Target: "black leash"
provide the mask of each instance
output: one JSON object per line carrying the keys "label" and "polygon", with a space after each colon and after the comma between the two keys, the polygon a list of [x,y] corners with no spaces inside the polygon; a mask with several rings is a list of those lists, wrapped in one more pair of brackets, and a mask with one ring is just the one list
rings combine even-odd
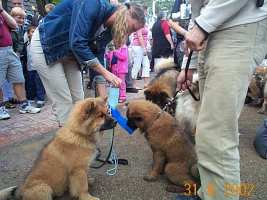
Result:
{"label": "black leash", "polygon": [[[189,67],[191,60],[193,52],[192,50],[191,50],[188,57],[185,69],[185,81],[186,87],[188,90],[190,94],[195,101],[200,101],[200,97],[196,97],[195,95],[190,88],[187,83],[188,77],[188,73]],[[166,111],[168,107],[171,107],[174,103],[175,105],[178,93],[182,90],[177,90],[173,98],[170,99],[168,103],[164,106],[162,110],[165,111]]]}
{"label": "black leash", "polygon": [[190,94],[195,101],[200,101],[200,97],[196,97],[195,95],[190,88],[187,83],[188,78],[187,76],[189,68],[190,62],[191,62],[191,58],[193,53],[192,49],[189,54],[185,69],[185,81],[186,87],[188,90]]}
{"label": "black leash", "polygon": [[[109,160],[112,152],[114,141],[114,136],[115,128],[113,128],[112,135],[111,143],[109,151],[107,157],[103,160],[99,158],[101,155],[101,154],[97,156],[95,160],[100,162],[102,163],[98,166],[89,166],[94,169],[98,169],[102,167],[106,164],[108,163],[109,164],[114,164],[113,162]],[[123,165],[128,165],[128,160],[124,159],[118,159],[118,164]]]}
{"label": "black leash", "polygon": [[[189,67],[191,60],[193,52],[192,50],[191,50],[188,57],[185,69],[185,81],[186,87],[188,90],[190,94],[195,101],[199,101],[200,99],[200,97],[196,97],[195,95],[190,88],[187,83],[188,77],[188,73]],[[176,92],[173,99],[174,101],[177,97],[177,95],[180,91],[181,90],[177,91]]]}
{"label": "black leash", "polygon": [[105,160],[103,160],[99,158],[100,156],[99,154],[95,160],[101,162],[103,162],[98,166],[91,166],[91,168],[98,169],[102,167],[107,163],[108,163],[112,164],[113,163],[109,161],[109,159],[111,155],[113,147],[114,139],[114,131],[115,133],[114,129],[116,128],[113,128],[112,135],[111,143],[109,152]]}

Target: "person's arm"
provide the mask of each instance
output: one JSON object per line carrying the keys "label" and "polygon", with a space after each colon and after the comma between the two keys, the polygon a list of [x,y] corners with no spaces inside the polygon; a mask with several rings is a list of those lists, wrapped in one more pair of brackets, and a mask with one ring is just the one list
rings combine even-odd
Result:
{"label": "person's arm", "polygon": [[169,34],[165,35],[165,36],[169,43],[171,47],[172,50],[174,48],[174,46],[171,35]]}
{"label": "person's arm", "polygon": [[89,37],[91,33],[93,30],[94,21],[96,20],[99,5],[95,2],[94,6],[93,6],[85,1],[82,1],[82,4],[80,1],[73,4],[72,17],[70,27],[70,48],[79,62],[82,64],[86,64],[90,67],[94,66],[101,63],[99,61],[93,53],[89,46],[90,40],[89,42]]}
{"label": "person's arm", "polygon": [[13,17],[8,14],[3,8],[2,5],[2,1],[0,0],[0,16],[1,14],[7,24],[10,28],[11,29],[15,29],[17,28],[17,24]]}
{"label": "person's arm", "polygon": [[105,79],[110,82],[116,86],[120,86],[121,80],[107,70],[104,67],[93,53],[89,46],[90,41],[89,40],[89,36],[91,36],[91,33],[95,24],[95,20],[97,19],[99,10],[99,1],[92,0],[90,1],[75,2],[73,6],[71,23],[70,28],[70,48],[75,56],[81,65],[82,64],[88,66],[104,76]]}
{"label": "person's arm", "polygon": [[164,21],[161,22],[161,27],[163,31],[165,36],[169,43],[172,49],[174,48],[174,46],[171,35],[170,30],[170,28],[168,22],[164,20]]}
{"label": "person's arm", "polygon": [[179,25],[180,24],[171,20],[168,21],[170,27],[177,33],[183,36],[185,36],[185,34],[187,31]]}
{"label": "person's arm", "polygon": [[[246,5],[249,0],[241,0],[243,1],[237,0],[210,0],[209,2],[199,16],[195,18],[195,21],[198,26],[204,31],[208,33],[210,33],[214,31],[221,25],[229,19],[233,17]],[[192,7],[193,5],[194,7],[194,1],[193,3]]]}

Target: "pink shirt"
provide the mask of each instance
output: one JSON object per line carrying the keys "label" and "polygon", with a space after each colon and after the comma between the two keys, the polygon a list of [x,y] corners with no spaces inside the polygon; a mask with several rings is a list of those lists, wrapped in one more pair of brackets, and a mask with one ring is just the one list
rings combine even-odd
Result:
{"label": "pink shirt", "polygon": [[9,28],[7,24],[1,14],[0,15],[0,47],[5,47],[12,46],[12,40]]}
{"label": "pink shirt", "polygon": [[[107,60],[109,63],[111,70],[112,73],[116,75],[119,74],[123,74],[128,72],[128,49],[126,45],[125,45],[120,48],[113,51],[110,51],[105,54],[105,56]],[[117,58],[117,64],[115,64],[111,65],[111,61],[113,56],[116,56]]]}
{"label": "pink shirt", "polygon": [[141,46],[140,43],[138,36],[138,33],[141,33],[142,36],[144,41],[145,46],[147,46],[148,41],[148,37],[149,31],[147,27],[144,27],[138,30],[138,31],[133,33],[133,38],[132,45],[137,46]]}

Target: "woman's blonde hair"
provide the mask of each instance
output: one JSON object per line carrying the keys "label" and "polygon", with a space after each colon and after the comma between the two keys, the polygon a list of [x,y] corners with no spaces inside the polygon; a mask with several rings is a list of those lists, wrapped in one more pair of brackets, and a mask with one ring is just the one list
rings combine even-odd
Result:
{"label": "woman's blonde hair", "polygon": [[113,38],[114,44],[116,47],[117,48],[125,44],[128,36],[128,27],[127,18],[128,12],[130,16],[131,17],[136,20],[141,24],[144,25],[145,23],[145,18],[144,11],[140,5],[136,4],[124,4],[126,5],[121,5],[118,9],[116,13],[115,20],[112,31],[113,31]]}

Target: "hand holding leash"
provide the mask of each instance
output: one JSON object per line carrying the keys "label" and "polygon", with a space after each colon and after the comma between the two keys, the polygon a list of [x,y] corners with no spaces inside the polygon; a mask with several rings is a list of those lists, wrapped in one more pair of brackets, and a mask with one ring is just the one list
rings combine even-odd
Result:
{"label": "hand holding leash", "polygon": [[[190,62],[192,57],[193,51],[191,50],[188,56],[185,69],[178,75],[177,80],[177,89],[178,89],[175,96],[175,98],[177,94],[181,89],[183,90],[187,89],[191,95],[192,97],[195,101],[199,101],[200,99],[200,97],[196,97],[192,90],[190,88],[192,82],[193,76],[193,71],[189,69]],[[189,76],[188,74],[189,72]]]}
{"label": "hand holding leash", "polygon": [[[185,69],[183,69],[179,74],[177,78],[177,91],[186,90],[187,88],[186,84],[185,83]],[[193,71],[192,69],[188,69],[187,76],[187,84],[190,88],[192,82],[193,76]]]}

